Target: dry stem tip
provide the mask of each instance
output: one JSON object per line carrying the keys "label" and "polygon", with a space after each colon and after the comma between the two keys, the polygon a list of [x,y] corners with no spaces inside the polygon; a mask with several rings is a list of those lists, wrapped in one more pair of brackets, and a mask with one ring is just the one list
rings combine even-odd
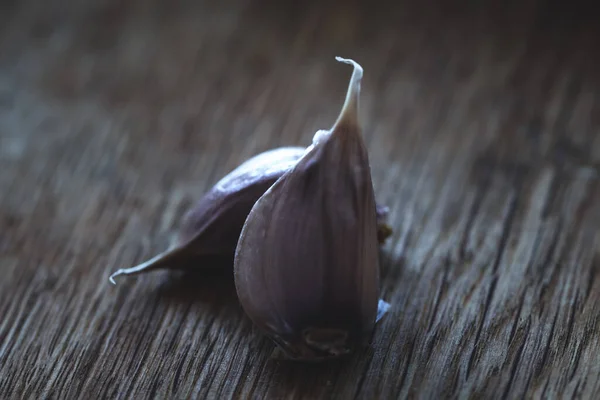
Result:
{"label": "dry stem tip", "polygon": [[120,269],[114,272],[109,278],[110,283],[117,285],[114,278],[121,275],[134,275],[165,267],[169,264],[182,259],[185,255],[186,251],[186,247],[175,247],[157,255],[152,258],[133,267],[124,269]]}
{"label": "dry stem tip", "polygon": [[110,275],[109,280],[113,285],[116,285],[116,281],[115,281],[114,277],[121,275],[123,270],[121,269],[118,270],[114,272],[114,273]]}
{"label": "dry stem tip", "polygon": [[351,77],[343,107],[334,126],[337,126],[344,122],[350,123],[354,125],[358,124],[358,107],[361,84],[363,73],[363,69],[360,64],[351,59],[348,59],[336,56],[335,59],[340,62],[348,64],[354,67],[353,73]]}

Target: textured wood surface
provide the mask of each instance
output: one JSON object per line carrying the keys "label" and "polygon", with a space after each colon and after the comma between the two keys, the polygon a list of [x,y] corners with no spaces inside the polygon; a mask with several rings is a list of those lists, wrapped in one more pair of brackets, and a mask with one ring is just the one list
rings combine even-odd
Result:
{"label": "textured wood surface", "polygon": [[[433,398],[593,398],[600,393],[600,260],[599,256],[600,190],[599,30],[590,9],[564,2],[449,1],[398,1],[394,7],[380,2],[294,2],[287,6],[275,1],[2,1],[0,21],[0,399],[143,398]],[[333,60],[336,55],[357,59],[365,69],[361,106],[377,198],[390,206],[394,236],[382,249],[383,296],[394,307],[376,329],[371,347],[348,359],[323,365],[300,365],[269,360],[272,344],[255,331],[238,304],[227,262],[222,273],[192,274],[160,272],[120,280],[114,287],[107,280],[113,270],[134,265],[164,249],[183,212],[222,176],[254,153],[280,145],[308,145],[315,130],[331,126],[342,102],[350,68]]]}

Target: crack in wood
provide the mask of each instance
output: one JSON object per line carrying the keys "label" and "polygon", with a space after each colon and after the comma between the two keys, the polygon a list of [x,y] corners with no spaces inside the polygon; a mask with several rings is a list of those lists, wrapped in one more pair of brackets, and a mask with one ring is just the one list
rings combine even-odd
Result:
{"label": "crack in wood", "polygon": [[521,344],[520,344],[516,354],[515,359],[511,368],[510,376],[509,380],[502,397],[505,399],[509,398],[510,391],[515,380],[520,361],[528,338],[529,332],[531,325],[531,321],[529,318],[524,330],[524,336]]}
{"label": "crack in wood", "polygon": [[472,370],[474,359],[477,352],[477,347],[493,297],[496,287],[498,279],[497,272],[499,266],[504,252],[506,250],[506,246],[516,212],[518,201],[518,194],[513,194],[509,201],[506,213],[503,221],[502,231],[499,242],[496,257],[493,263],[491,271],[492,276],[487,296],[485,301],[481,318],[473,343],[473,348],[469,357],[466,374],[468,378]]}

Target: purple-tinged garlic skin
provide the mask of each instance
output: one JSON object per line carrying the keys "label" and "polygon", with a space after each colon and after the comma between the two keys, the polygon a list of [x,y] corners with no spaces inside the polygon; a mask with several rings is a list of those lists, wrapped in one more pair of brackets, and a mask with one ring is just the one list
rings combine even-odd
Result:
{"label": "purple-tinged garlic skin", "polygon": [[354,69],[343,108],[336,122],[329,131],[321,130],[314,135],[313,143],[293,168],[276,181],[254,205],[242,229],[235,253],[234,274],[236,289],[242,306],[249,318],[277,344],[280,351],[289,359],[304,361],[319,361],[348,354],[367,342],[381,311],[385,313],[388,306],[379,304],[379,269],[377,211],[368,155],[358,117],[358,100],[363,69],[352,60],[335,58],[339,61],[353,65]]}
{"label": "purple-tinged garlic skin", "polygon": [[261,153],[247,160],[215,184],[207,194],[185,215],[177,239],[178,244],[195,243],[194,249],[199,254],[233,254],[244,222],[257,199],[288,170],[292,168],[304,153],[306,149],[302,147],[282,147]]}
{"label": "purple-tinged garlic skin", "polygon": [[114,285],[114,278],[121,275],[134,275],[162,268],[176,269],[180,266],[188,265],[191,259],[206,256],[233,254],[244,222],[256,200],[279,178],[294,165],[307,150],[302,147],[282,147],[263,152],[247,160],[216,183],[184,216],[175,241],[169,249],[147,261],[130,268],[117,270],[109,278]]}

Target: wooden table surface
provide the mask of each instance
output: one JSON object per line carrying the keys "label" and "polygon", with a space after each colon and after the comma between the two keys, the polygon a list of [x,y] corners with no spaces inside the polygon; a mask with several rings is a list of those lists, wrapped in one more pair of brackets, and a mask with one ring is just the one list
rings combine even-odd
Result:
{"label": "wooden table surface", "polygon": [[[600,33],[591,10],[563,2],[447,1],[350,2],[204,1],[2,1],[0,28],[0,399],[136,398],[339,398],[593,398],[600,393],[600,181],[597,173],[600,161]],[[381,250],[382,294],[393,306],[373,334],[372,345],[348,359],[310,366],[270,360],[272,344],[254,329],[237,302],[229,262],[222,265],[223,272],[187,274],[162,271],[109,283],[108,276],[117,268],[129,267],[165,249],[184,211],[221,177],[253,154],[280,145],[308,145],[316,129],[330,128],[341,105],[351,68],[335,61],[334,56],[351,57],[363,65],[362,113],[377,199],[389,206],[394,234]]]}

